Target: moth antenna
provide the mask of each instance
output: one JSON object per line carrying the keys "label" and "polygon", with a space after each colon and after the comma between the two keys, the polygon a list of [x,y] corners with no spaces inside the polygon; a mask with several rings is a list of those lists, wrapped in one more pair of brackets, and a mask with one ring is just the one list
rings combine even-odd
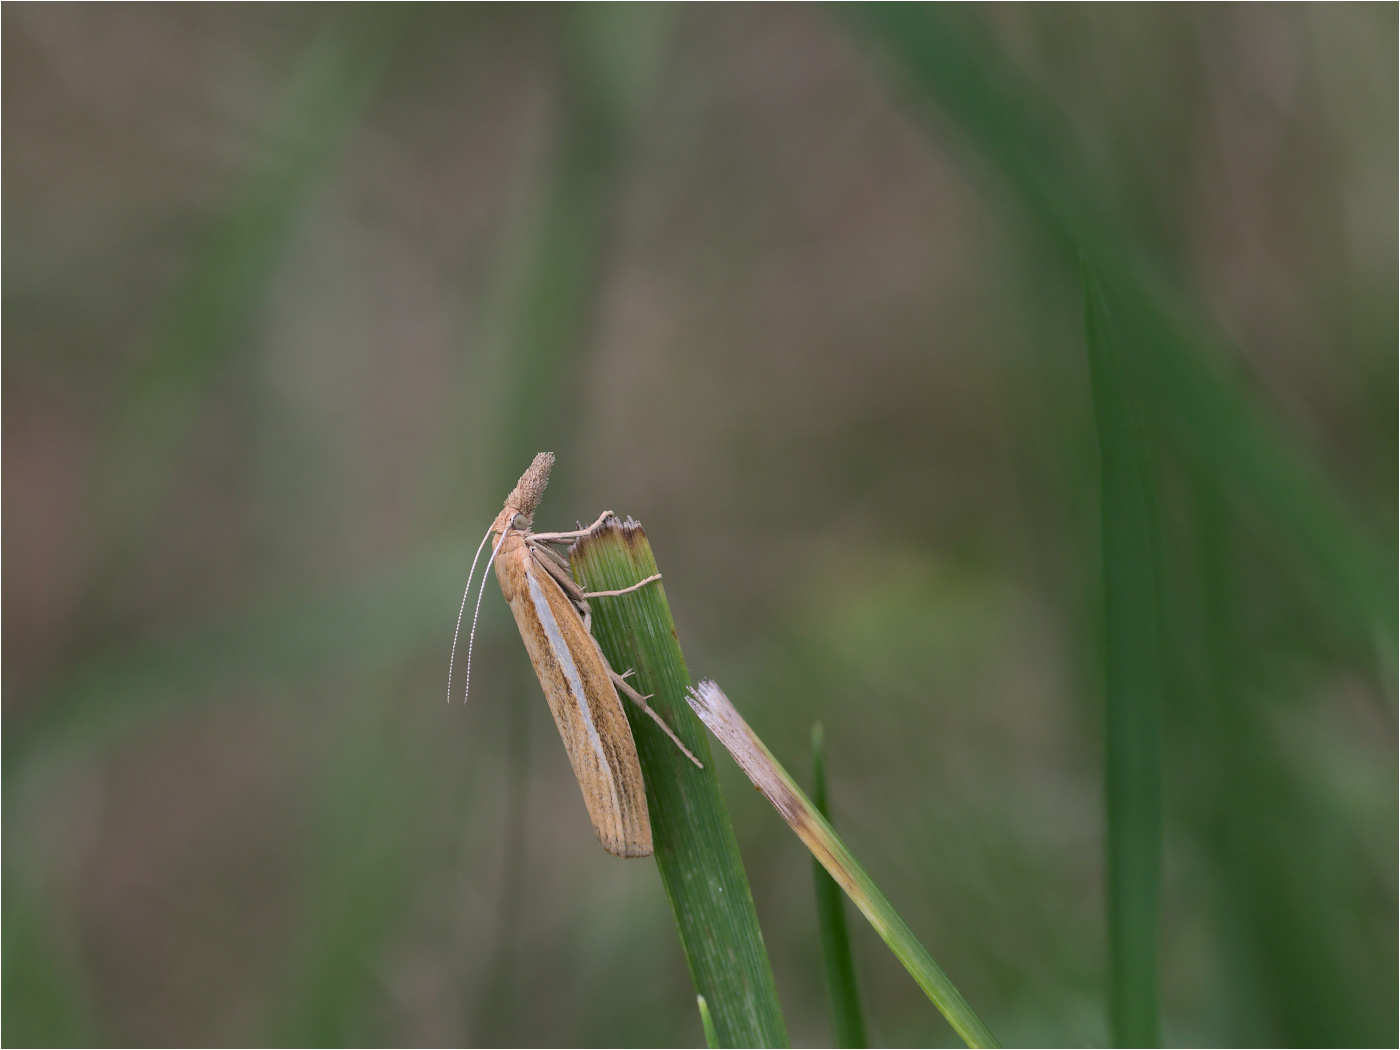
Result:
{"label": "moth antenna", "polygon": [[459,636],[461,623],[467,601],[469,597],[471,583],[480,554],[490,536],[489,527],[474,556],[456,624],[449,663],[449,675],[447,687],[447,700],[450,704],[453,663],[455,659],[455,649]]}
{"label": "moth antenna", "polygon": [[489,577],[490,569],[496,555],[509,532],[508,528],[502,532],[501,537],[493,549],[487,564],[483,571],[483,576],[474,613],[469,641],[467,664],[465,675],[464,694],[463,703],[467,701],[469,694],[472,651],[474,646],[474,636],[487,578]]}

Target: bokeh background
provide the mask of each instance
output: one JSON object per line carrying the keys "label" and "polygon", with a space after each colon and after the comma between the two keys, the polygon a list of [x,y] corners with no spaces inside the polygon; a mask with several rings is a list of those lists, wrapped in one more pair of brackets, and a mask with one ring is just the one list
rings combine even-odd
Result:
{"label": "bokeh background", "polygon": [[[653,862],[619,862],[597,848],[556,733],[494,583],[484,599],[469,704],[443,703],[449,644],[472,549],[534,451],[559,455],[538,525],[564,529],[609,507],[646,523],[694,676],[714,675],[789,769],[806,777],[810,726],[824,721],[835,821],[863,862],[994,1031],[1008,1044],[1106,1043],[1099,469],[1076,254],[1090,252],[1135,345],[1171,366],[1149,388],[1162,562],[1165,849],[1161,947],[1163,1038],[1170,1044],[1394,1045],[1397,1038],[1396,480],[1397,476],[1397,15],[1393,5],[883,9],[747,6],[570,8],[6,5],[3,12],[4,278],[3,1039],[5,1043],[699,1045],[702,1029]],[[794,1043],[829,1041],[808,854],[725,757],[721,771]],[[871,1038],[889,1045],[952,1044],[955,1036],[856,913],[850,918]]]}

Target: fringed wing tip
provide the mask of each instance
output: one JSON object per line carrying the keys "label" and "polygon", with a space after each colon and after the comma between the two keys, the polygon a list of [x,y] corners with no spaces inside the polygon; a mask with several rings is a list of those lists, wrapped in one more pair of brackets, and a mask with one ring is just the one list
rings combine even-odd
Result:
{"label": "fringed wing tip", "polygon": [[608,853],[623,859],[641,858],[653,855],[654,849],[649,819],[643,813],[643,820],[628,827],[626,822],[621,826],[604,827],[594,820],[593,828],[600,843]]}

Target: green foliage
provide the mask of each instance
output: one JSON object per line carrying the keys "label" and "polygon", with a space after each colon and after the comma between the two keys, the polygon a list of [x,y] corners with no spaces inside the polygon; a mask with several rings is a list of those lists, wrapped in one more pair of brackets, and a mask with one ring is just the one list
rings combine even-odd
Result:
{"label": "green foliage", "polygon": [[254,168],[228,207],[205,232],[180,284],[171,291],[150,346],[125,380],[103,444],[94,493],[94,512],[106,527],[113,573],[127,574],[162,503],[190,431],[221,372],[248,341],[286,248],[306,214],[311,196],[321,188],[393,56],[406,14],[387,5],[368,5],[363,10],[328,19],[295,68],[267,134],[265,159]]}
{"label": "green foliage", "polygon": [[1347,625],[1362,646],[1379,646],[1381,658],[1394,667],[1397,599],[1394,555],[1366,535],[1321,476],[1250,400],[1219,363],[1220,346],[1168,275],[1168,267],[1140,247],[1126,216],[1114,214],[1088,176],[1094,167],[1079,150],[1069,119],[1024,81],[961,10],[925,5],[875,4],[855,8],[856,16],[894,58],[913,86],[954,120],[968,141],[1003,181],[1069,266],[1082,251],[1092,260],[1118,310],[1121,329],[1141,350],[1145,408],[1159,418],[1175,449],[1198,475],[1217,478],[1254,504],[1295,553],[1294,571],[1315,575],[1328,610]]}
{"label": "green foliage", "polygon": [[[691,682],[661,582],[625,595],[594,600],[593,631],[613,668],[636,670],[635,686],[706,767],[698,770],[635,705],[625,703],[646,782],[657,868],[665,886],[696,990],[708,1007],[719,1046],[786,1046],[787,1036],[764,943],[704,730],[684,700]],[[588,591],[618,590],[634,585],[660,571],[640,525],[615,523],[573,545],[570,559],[576,579]]]}
{"label": "green foliage", "polygon": [[838,882],[892,952],[962,1040],[970,1047],[998,1047],[999,1043],[897,911],[821,814],[711,679],[690,692],[689,702],[759,790],[768,798],[823,867]]}

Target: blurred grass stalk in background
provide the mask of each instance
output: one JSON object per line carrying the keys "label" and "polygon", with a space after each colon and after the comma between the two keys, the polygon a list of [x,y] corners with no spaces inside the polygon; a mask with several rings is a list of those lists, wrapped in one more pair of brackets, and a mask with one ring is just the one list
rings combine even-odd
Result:
{"label": "blurred grass stalk in background", "polygon": [[1082,267],[1085,308],[1085,327],[1100,455],[1105,724],[1106,880],[1109,945],[1110,1024],[1118,1046],[1157,1046],[1157,968],[1161,850],[1160,640],[1158,626],[1158,540],[1146,428],[1137,374],[1116,343],[1103,294],[1087,262]]}
{"label": "blurred grass stalk in background", "polygon": [[[136,572],[172,480],[222,367],[242,348],[287,244],[305,218],[307,202],[326,180],[394,54],[410,12],[372,5],[326,18],[286,79],[267,126],[259,131],[254,161],[227,207],[206,230],[182,279],[166,298],[145,354],[129,367],[107,412],[85,496],[99,542],[76,617],[76,635],[102,639],[120,616],[117,597],[136,587]],[[189,677],[209,683],[214,677],[201,658],[200,641],[220,631],[197,632],[188,645],[133,647],[136,651],[89,661],[29,708],[21,725],[8,724],[3,751],[7,814],[23,808],[27,797],[52,788],[70,769],[75,753],[109,744],[173,700],[207,696],[207,690],[187,688]],[[53,913],[51,871],[57,861],[39,851],[16,850],[5,857],[4,1040],[11,1044],[100,1041],[101,1033],[64,919]],[[273,610],[214,648],[214,662],[248,653],[263,668],[289,645],[280,631],[258,631],[281,617]]]}
{"label": "blurred grass stalk in background", "polygon": [[1320,601],[1392,678],[1397,658],[1396,552],[1375,543],[1291,439],[1251,401],[1223,364],[1235,356],[1171,278],[1167,267],[1138,245],[1127,217],[1113,214],[1087,174],[1096,169],[1079,146],[1072,120],[1014,68],[968,11],[936,5],[878,3],[848,8],[851,17],[892,59],[907,88],[953,120],[973,148],[994,171],[1069,266],[1084,252],[1092,259],[1116,310],[1121,333],[1140,347],[1144,408],[1160,420],[1162,432],[1192,471],[1203,477],[1223,476],[1231,491],[1255,503],[1295,552],[1294,570]]}
{"label": "blurred grass stalk in background", "polygon": [[[707,737],[684,698],[691,684],[662,582],[625,595],[593,600],[593,631],[613,669],[636,671],[631,681],[705,766],[697,769],[634,704],[625,704],[645,778],[657,869],[664,884],[697,993],[703,997],[719,1046],[786,1046],[788,1041],[769,961],[733,831],[720,789]],[[659,570],[643,529],[638,523],[608,518],[570,548],[574,576],[586,591],[620,590],[655,575]]]}
{"label": "blurred grass stalk in background", "polygon": [[263,134],[256,161],[227,208],[206,231],[185,276],[168,297],[149,349],[130,370],[110,417],[92,477],[93,513],[104,526],[107,545],[90,616],[109,615],[110,592],[129,586],[155,517],[165,502],[172,476],[181,464],[190,433],[229,359],[243,348],[269,292],[279,261],[307,214],[309,200],[324,185],[378,87],[413,12],[412,6],[369,4],[329,16],[286,82],[282,98]]}
{"label": "blurred grass stalk in background", "polygon": [[[1348,944],[1373,942],[1363,923],[1342,929],[1317,915],[1317,887],[1339,885],[1340,872],[1367,856],[1353,837],[1367,822],[1362,809],[1348,805],[1342,826],[1331,829],[1304,768],[1280,736],[1279,719],[1300,696],[1281,665],[1301,656],[1261,633],[1237,595],[1245,554],[1233,534],[1245,532],[1309,602],[1293,600],[1289,614],[1307,622],[1309,655],[1327,653],[1327,635],[1339,628],[1350,652],[1322,656],[1335,674],[1348,664],[1381,686],[1366,691],[1387,706],[1380,716],[1393,736],[1397,642],[1396,551],[1371,537],[1325,475],[1241,382],[1238,352],[1218,334],[1169,261],[1141,246],[1131,216],[1114,209],[1069,112],[1058,110],[1054,95],[1035,88],[969,10],[933,5],[880,4],[847,8],[851,18],[889,59],[907,90],[954,123],[1066,267],[1082,254],[1092,260],[1102,291],[1087,291],[1096,422],[1103,461],[1102,550],[1107,718],[1106,765],[1111,1029],[1124,1046],[1155,1040],[1157,916],[1162,843],[1159,704],[1165,690],[1182,751],[1176,767],[1194,766],[1193,783],[1177,785],[1194,831],[1212,848],[1219,882],[1215,933],[1224,947],[1231,987],[1223,1013],[1242,1039],[1272,1038],[1304,1044],[1394,1041],[1394,1012],[1362,989],[1377,963],[1393,978],[1393,957],[1354,953]],[[1155,507],[1140,430],[1148,424],[1183,475],[1196,536],[1162,535],[1168,524]],[[1102,303],[1113,306],[1114,331],[1136,398],[1125,405],[1113,379]],[[1155,548],[1165,541],[1183,571],[1161,579]],[[1394,894],[1370,889],[1371,869],[1362,867],[1350,892]],[[1303,841],[1327,842],[1323,848],[1298,849]]]}
{"label": "blurred grass stalk in background", "polygon": [[845,891],[963,1041],[970,1047],[995,1047],[1000,1045],[840,839],[824,816],[814,806],[712,680],[705,680],[687,694],[689,703],[754,784],[774,806],[816,858]]}

